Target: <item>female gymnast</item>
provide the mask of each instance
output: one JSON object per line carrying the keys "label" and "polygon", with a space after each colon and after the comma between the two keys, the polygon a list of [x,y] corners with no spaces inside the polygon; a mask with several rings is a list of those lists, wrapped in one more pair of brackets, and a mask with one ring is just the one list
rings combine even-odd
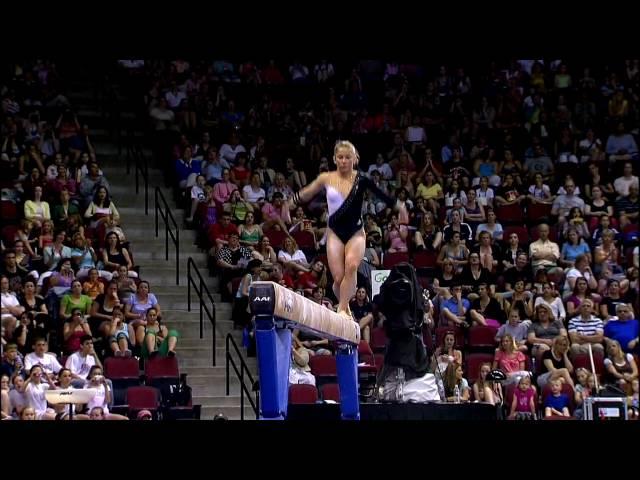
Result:
{"label": "female gymnast", "polygon": [[407,208],[396,203],[396,199],[389,196],[374,185],[372,181],[355,169],[359,159],[359,155],[354,145],[347,141],[338,141],[334,148],[334,162],[337,166],[337,171],[321,173],[313,182],[292,196],[288,202],[293,209],[298,203],[309,201],[325,187],[329,217],[327,233],[327,254],[329,267],[333,277],[333,291],[339,301],[338,313],[350,317],[349,302],[356,291],[357,269],[364,256],[366,239],[363,227],[362,209],[364,193],[367,189],[389,206],[395,204],[398,209]]}

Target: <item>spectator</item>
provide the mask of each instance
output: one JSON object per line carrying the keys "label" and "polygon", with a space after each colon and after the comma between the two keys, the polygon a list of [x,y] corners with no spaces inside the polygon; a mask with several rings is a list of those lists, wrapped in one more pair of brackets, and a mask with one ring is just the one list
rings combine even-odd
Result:
{"label": "spectator", "polygon": [[501,325],[496,334],[495,341],[500,344],[505,335],[511,335],[516,343],[517,350],[526,354],[528,351],[527,341],[530,322],[521,322],[518,310],[512,309],[508,318],[508,323]]}
{"label": "spectator", "polygon": [[570,409],[569,411],[570,401],[566,393],[562,393],[562,384],[560,380],[553,380],[549,383],[551,387],[551,394],[546,396],[544,401],[545,417],[559,416],[568,417],[570,416]]}
{"label": "spectator", "polygon": [[93,199],[87,208],[84,214],[84,219],[90,219],[90,227],[96,229],[110,218],[117,222],[119,221],[119,213],[111,199],[107,190],[104,186],[99,186],[95,191]]}
{"label": "spectator", "polygon": [[278,259],[283,265],[287,269],[292,273],[309,272],[310,266],[304,253],[298,248],[297,244],[293,238],[288,237],[284,239],[283,248],[278,254]]}
{"label": "spectator", "polygon": [[489,179],[486,177],[482,177],[479,184],[479,188],[476,188],[476,192],[477,200],[479,204],[486,208],[489,207],[493,207],[495,194],[493,189],[489,185]]}
{"label": "spectator", "polygon": [[528,331],[528,342],[531,346],[531,352],[533,356],[539,357],[545,351],[549,350],[553,344],[553,340],[558,336],[567,336],[567,331],[560,320],[554,320],[551,308],[545,303],[541,303],[535,307],[536,315]]}
{"label": "spectator", "polygon": [[228,165],[234,166],[236,162],[236,157],[238,153],[242,152],[246,153],[246,150],[244,146],[240,144],[240,140],[238,134],[232,133],[229,139],[229,142],[222,145],[219,150],[219,154],[221,161],[224,160]]}
{"label": "spectator", "polygon": [[597,352],[604,353],[604,347],[602,344],[604,337],[604,326],[602,320],[592,314],[594,307],[593,301],[587,298],[580,305],[580,314],[569,321],[568,332],[571,339],[571,351],[573,355],[589,352],[588,345],[591,345],[592,349]]}
{"label": "spectator", "polygon": [[625,305],[632,302],[631,301],[628,290],[624,295],[621,292],[620,282],[615,279],[609,279],[607,282],[607,287],[605,296],[601,300],[599,307],[599,312],[605,323],[605,324],[610,320],[616,316],[616,309],[617,305],[621,304]]}
{"label": "spectator", "polygon": [[[129,321],[136,330],[139,324],[144,324],[146,317],[146,313],[149,308],[154,308],[158,316],[163,315],[158,301],[156,295],[150,292],[150,283],[144,280],[139,283],[135,294],[131,295],[127,304],[125,304],[124,315],[125,319]],[[137,335],[138,343],[143,339]]]}
{"label": "spectator", "polygon": [[525,197],[520,190],[519,186],[515,182],[512,174],[506,174],[500,187],[499,187],[495,196],[495,202],[497,206],[512,205],[520,204]]}
{"label": "spectator", "polygon": [[[447,402],[456,402],[460,401],[465,402],[469,401],[470,389],[467,381],[463,376],[463,370],[461,365],[455,362],[449,364],[444,374],[444,378],[443,382],[445,395]],[[459,399],[454,395],[456,386],[458,387]]]}
{"label": "spectator", "polygon": [[223,180],[223,173],[225,169],[230,170],[230,166],[226,161],[218,156],[218,150],[214,147],[210,147],[207,151],[206,160],[202,165],[202,174],[205,176],[207,184],[214,186],[217,183]]}
{"label": "spectator", "polygon": [[500,242],[503,240],[503,236],[504,232],[501,224],[496,222],[497,217],[495,211],[490,207],[486,209],[487,223],[483,223],[478,226],[476,233],[476,240],[479,240],[480,234],[485,231],[491,234],[493,242]]}
{"label": "spectator", "polygon": [[[45,393],[49,389],[55,390],[57,388],[50,377],[43,369],[40,365],[35,365],[29,369],[29,376],[25,382],[24,389],[28,407],[33,408],[35,413],[35,419],[40,420],[55,420],[55,413],[52,408],[48,408]],[[43,377],[47,383],[43,383]]]}
{"label": "spectator", "polygon": [[545,385],[552,380],[558,379],[562,382],[574,387],[574,383],[571,376],[574,370],[573,365],[569,359],[568,355],[569,349],[569,338],[565,336],[561,335],[554,338],[551,348],[542,353],[540,360],[539,375],[537,381],[540,388],[544,389]]}
{"label": "spectator", "polygon": [[629,195],[629,188],[633,185],[639,186],[639,180],[638,176],[633,176],[633,168],[631,162],[625,162],[624,164],[623,175],[617,178],[614,182],[614,188],[619,197],[625,197]]}
{"label": "spectator", "polygon": [[492,366],[492,369],[499,369],[507,375],[507,383],[513,383],[518,381],[520,376],[530,376],[530,372],[525,371],[525,357],[523,353],[518,350],[515,340],[511,335],[505,334],[502,338],[499,346],[496,350]]}
{"label": "spectator", "polygon": [[17,325],[17,319],[26,309],[22,306],[21,306],[14,292],[9,290],[9,278],[3,275],[0,279],[0,286],[2,301],[2,327],[7,331],[7,336],[11,336]]}
{"label": "spectator", "polygon": [[387,253],[406,252],[408,251],[407,239],[408,237],[408,230],[406,225],[399,225],[398,214],[392,213],[390,218],[390,222],[385,230],[385,242],[389,245],[387,249]]}
{"label": "spectator", "polygon": [[619,122],[616,127],[616,131],[608,137],[605,150],[609,158],[610,162],[622,161],[637,160],[638,156],[638,148],[634,138],[631,134],[625,132],[625,126],[623,122]]}
{"label": "spectator", "polygon": [[510,412],[508,418],[512,420],[536,420],[536,391],[531,385],[531,378],[525,375],[519,378],[516,389],[515,389],[512,403],[510,407]]}
{"label": "spectator", "polygon": [[78,191],[81,197],[81,207],[86,208],[92,200],[92,198],[98,187],[104,187],[107,191],[111,191],[109,183],[106,178],[101,174],[100,169],[97,163],[93,162],[89,164],[88,173],[82,180],[79,186]]}
{"label": "spectator", "polygon": [[65,366],[70,372],[74,380],[77,380],[75,387],[78,388],[83,388],[88,377],[91,368],[95,365],[102,366],[102,365],[95,351],[93,339],[90,335],[85,335],[80,338],[81,349],[68,357]]}
{"label": "spectator", "polygon": [[502,401],[502,392],[500,383],[491,380],[487,378],[491,370],[491,364],[487,362],[480,365],[477,380],[473,386],[473,398],[477,401],[494,405],[500,405]]}
{"label": "spectator", "polygon": [[192,154],[192,149],[190,146],[186,146],[182,153],[182,157],[175,162],[175,172],[177,179],[177,183],[180,189],[184,189],[195,184],[195,182],[197,175],[201,174],[201,161],[193,159]]}
{"label": "spectator", "polygon": [[43,189],[39,186],[34,186],[34,193],[32,199],[27,200],[24,205],[24,215],[26,219],[32,221],[36,228],[40,228],[44,220],[50,220],[51,218],[50,208],[48,202],[42,200]]}
{"label": "spectator", "polygon": [[541,173],[536,173],[534,176],[534,182],[529,186],[527,198],[533,203],[537,203],[550,204],[554,201],[555,197],[551,192],[549,185],[546,184]]}
{"label": "spectator", "polygon": [[73,308],[70,318],[64,323],[63,331],[64,347],[65,354],[73,354],[83,348],[82,339],[87,336],[91,337],[92,335],[87,319],[79,308]]}
{"label": "spectator", "polygon": [[[109,338],[109,347],[114,357],[131,357],[132,353],[131,348],[135,342],[136,338],[136,331],[134,330],[133,323],[126,323],[123,315],[119,308],[114,308],[112,315],[111,323],[106,326],[105,332]],[[138,322],[138,327],[141,322]]]}
{"label": "spectator", "polygon": [[468,327],[467,314],[471,306],[468,299],[462,297],[462,286],[459,284],[454,284],[450,287],[451,297],[444,301],[441,305],[442,326],[457,326]]}
{"label": "spectator", "polygon": [[177,330],[170,330],[164,325],[160,323],[158,312],[155,308],[150,308],[146,314],[146,322],[144,337],[144,341],[142,345],[142,354],[143,358],[152,358],[158,355],[165,357],[172,357],[176,354],[175,350],[179,336]]}
{"label": "spectator", "polygon": [[[355,298],[351,300],[349,307],[355,320],[359,323],[362,339],[369,343],[370,341],[370,332],[373,325],[373,306],[368,297],[366,288],[362,287],[357,288]],[[317,262],[313,265],[315,270],[317,264],[322,262]]]}
{"label": "spectator", "polygon": [[634,318],[634,312],[629,304],[619,303],[616,306],[616,313],[617,319],[611,319],[605,324],[604,331],[605,340],[616,340],[621,346],[624,352],[629,353],[638,352],[639,338],[639,321]]}
{"label": "spectator", "polygon": [[539,239],[531,243],[529,249],[529,254],[531,258],[532,271],[536,271],[540,268],[544,268],[548,274],[560,275],[561,269],[556,266],[561,254],[557,243],[549,240],[549,226],[543,223],[538,226]]}
{"label": "spectator", "polygon": [[5,375],[11,378],[18,375],[21,375],[24,369],[24,362],[18,350],[17,344],[13,343],[8,343],[4,349],[4,357],[0,365],[0,374],[4,376]]}
{"label": "spectator", "polygon": [[221,206],[228,202],[229,202],[232,193],[239,187],[230,181],[230,170],[224,167],[222,174],[222,180],[214,185],[213,190],[213,196],[219,206]]}
{"label": "spectator", "polygon": [[562,300],[558,295],[555,289],[555,284],[546,281],[543,285],[542,294],[535,299],[534,306],[536,309],[539,304],[544,304],[548,305],[552,312],[554,320],[558,320],[564,323],[566,316],[566,311]]}
{"label": "spectator", "polygon": [[85,388],[96,389],[96,394],[87,404],[87,409],[91,412],[94,408],[99,407],[102,409],[105,420],[128,420],[128,418],[121,415],[109,413],[109,409],[108,405],[112,402],[112,391],[106,379],[103,374],[103,368],[95,364],[89,371],[88,380]]}
{"label": "spectator", "polygon": [[220,251],[224,246],[228,245],[230,235],[235,234],[239,236],[238,229],[235,224],[231,223],[231,215],[226,213],[222,217],[220,223],[215,223],[209,227],[208,235],[209,241],[215,245],[214,250],[210,253],[213,255]]}
{"label": "spectator", "polygon": [[636,224],[635,230],[637,231],[637,224],[640,217],[640,209],[639,188],[636,184],[632,184],[629,188],[629,194],[626,196],[618,198],[615,202],[614,209],[618,217],[621,229],[624,230],[629,224]]}
{"label": "spectator", "polygon": [[583,419],[584,413],[584,400],[592,396],[596,393],[595,382],[595,378],[593,374],[583,367],[576,369],[576,373],[577,385],[575,385],[575,397],[576,409],[574,412],[574,416],[578,419]]}
{"label": "spectator", "polygon": [[607,380],[615,385],[625,392],[625,395],[631,395],[631,385],[633,381],[638,379],[638,368],[632,354],[624,352],[619,343],[615,340],[610,340],[607,345],[607,358],[605,358],[604,363],[608,376]]}
{"label": "spectator", "polygon": [[237,232],[231,232],[228,237],[228,244],[221,247],[217,254],[217,266],[221,269],[220,284],[224,289],[223,291],[231,295],[231,281],[235,278],[241,275],[243,270],[252,258],[256,258],[249,248],[239,245],[239,237]]}
{"label": "spectator", "polygon": [[[476,252],[469,253],[469,263],[463,267],[462,271],[459,275],[459,280],[462,284],[465,291],[469,296],[471,300],[474,300],[478,294],[480,285],[485,284],[488,290],[487,294],[491,294],[495,289],[495,281],[489,270],[483,267],[480,263],[480,255]],[[484,299],[488,302],[490,300]],[[498,318],[490,317],[496,319]]]}
{"label": "spectator", "polygon": [[567,309],[567,318],[571,318],[579,313],[579,308],[581,304],[585,299],[589,299],[593,300],[596,296],[592,293],[585,278],[578,277],[576,280],[572,294],[566,299]]}
{"label": "spectator", "polygon": [[106,242],[107,244],[103,250],[103,262],[105,270],[112,273],[116,271],[119,266],[126,266],[128,271],[128,275],[132,277],[137,277],[137,273],[133,269],[133,264],[127,248],[123,247],[119,238],[115,232],[112,232],[106,235]]}
{"label": "spectator", "polygon": [[73,280],[70,291],[63,296],[60,303],[59,314],[58,313],[60,319],[65,321],[72,320],[72,317],[74,310],[78,309],[83,317],[89,314],[92,302],[91,298],[86,295],[82,294],[82,283],[78,280]]}

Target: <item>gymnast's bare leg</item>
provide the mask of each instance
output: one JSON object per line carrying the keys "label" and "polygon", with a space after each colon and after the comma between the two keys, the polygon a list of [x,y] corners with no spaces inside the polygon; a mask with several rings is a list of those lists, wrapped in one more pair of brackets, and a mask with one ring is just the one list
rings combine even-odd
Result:
{"label": "gymnast's bare leg", "polygon": [[366,238],[363,230],[360,230],[350,238],[345,246],[332,230],[328,228],[327,249],[327,256],[330,270],[333,276],[333,291],[339,301],[337,310],[339,314],[350,315],[348,303],[355,293],[357,284],[357,269],[364,256]]}

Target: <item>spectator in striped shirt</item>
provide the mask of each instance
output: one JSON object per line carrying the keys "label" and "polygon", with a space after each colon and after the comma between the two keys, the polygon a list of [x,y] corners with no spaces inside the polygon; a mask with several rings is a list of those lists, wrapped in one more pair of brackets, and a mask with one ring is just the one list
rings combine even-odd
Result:
{"label": "spectator in striped shirt", "polygon": [[593,301],[589,299],[585,299],[580,306],[580,315],[571,319],[569,323],[568,333],[571,340],[571,352],[573,356],[580,353],[588,353],[588,345],[591,344],[592,349],[597,352],[604,353],[604,347],[602,343],[604,338],[604,325],[602,320],[592,314],[594,305]]}

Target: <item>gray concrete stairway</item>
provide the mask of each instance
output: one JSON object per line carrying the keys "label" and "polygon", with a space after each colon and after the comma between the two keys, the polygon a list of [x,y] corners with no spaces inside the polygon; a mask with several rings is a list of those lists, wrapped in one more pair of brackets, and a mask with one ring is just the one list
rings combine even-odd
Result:
{"label": "gray concrete stairway", "polygon": [[[134,170],[127,176],[124,154],[118,158],[118,149],[101,116],[92,89],[80,78],[74,81],[69,98],[81,121],[89,125],[98,160],[112,188],[112,198],[121,215],[121,224],[131,244],[134,261],[141,269],[141,277],[150,282],[151,290],[157,297],[163,312],[163,318],[169,328],[175,328],[180,334],[177,350],[181,373],[188,373],[188,383],[192,386],[194,404],[202,404],[201,419],[212,419],[216,413],[222,413],[231,419],[240,419],[241,402],[239,382],[232,370],[230,381],[231,390],[229,396],[225,396],[225,337],[231,332],[237,343],[241,343],[241,332],[232,330],[231,304],[221,302],[218,292],[218,279],[209,277],[206,262],[206,254],[195,245],[195,231],[183,229],[184,213],[176,207],[169,189],[164,188],[164,181],[161,171],[149,168],[149,216],[144,215],[144,189],[135,194]],[[204,339],[199,338],[200,321],[198,297],[192,288],[192,312],[187,311],[187,260],[189,256],[193,259],[214,298],[216,313],[216,349],[212,349],[213,330],[206,314],[204,318]],[[160,185],[180,230],[180,284],[175,284],[175,248],[169,239],[169,261],[165,260],[165,230],[163,220],[159,219],[159,236],[155,238],[154,201],[154,187]],[[252,374],[257,379],[255,359],[245,359]],[[255,418],[253,411],[245,401],[245,419]],[[133,118],[133,112],[122,112],[123,118]],[[216,357],[216,367],[212,366],[212,355]],[[150,159],[150,151],[145,150],[146,157]]]}
{"label": "gray concrete stairway", "polygon": [[[175,282],[175,248],[170,238],[169,243],[169,261],[165,260],[165,231],[163,219],[159,216],[159,236],[155,238],[155,223],[153,190],[150,186],[149,215],[144,216],[144,193],[135,194],[135,183],[133,173],[128,176],[123,175],[124,165],[105,166],[103,170],[112,185],[113,199],[120,213],[122,226],[131,244],[135,263],[140,266],[142,278],[150,282],[151,290],[157,297],[163,312],[163,317],[169,328],[175,328],[181,334],[177,349],[181,373],[188,373],[188,382],[192,386],[194,403],[202,405],[202,419],[211,419],[217,413],[223,413],[233,419],[240,419],[240,386],[232,372],[231,395],[225,397],[225,337],[231,332],[237,343],[241,343],[241,332],[233,330],[231,318],[231,304],[221,302],[218,292],[218,279],[209,277],[206,262],[206,253],[199,250],[195,243],[195,231],[182,229],[185,214],[173,204],[170,189],[161,188],[180,229],[179,271],[179,286]],[[187,311],[187,260],[189,256],[193,259],[214,299],[216,312],[216,350],[212,352],[212,326],[204,313],[204,339],[199,339],[200,319],[198,297],[192,287],[192,312]],[[162,173],[158,170],[149,169],[149,185],[163,185]],[[246,359],[253,375],[257,378],[255,359]],[[253,411],[249,408],[245,408],[245,418],[252,418]],[[212,367],[212,354],[216,355],[216,367]]]}

